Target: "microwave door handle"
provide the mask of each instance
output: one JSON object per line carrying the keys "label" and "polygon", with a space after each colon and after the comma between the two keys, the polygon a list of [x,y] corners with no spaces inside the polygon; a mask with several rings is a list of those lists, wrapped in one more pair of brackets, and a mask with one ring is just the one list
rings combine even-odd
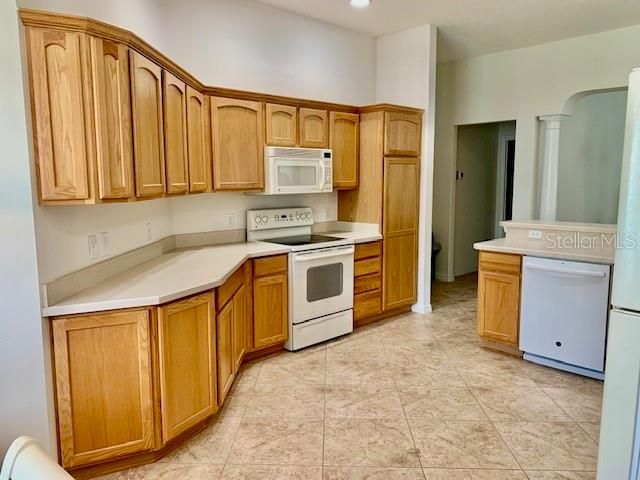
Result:
{"label": "microwave door handle", "polygon": [[319,173],[320,180],[318,185],[318,189],[321,190],[322,190],[323,187],[325,182],[325,169],[322,163],[318,163],[318,168],[320,172],[320,175]]}
{"label": "microwave door handle", "polygon": [[319,259],[327,259],[331,258],[340,257],[353,254],[354,248],[349,248],[343,250],[331,252],[332,253],[321,253],[315,254],[299,255],[294,258],[294,262],[307,262]]}

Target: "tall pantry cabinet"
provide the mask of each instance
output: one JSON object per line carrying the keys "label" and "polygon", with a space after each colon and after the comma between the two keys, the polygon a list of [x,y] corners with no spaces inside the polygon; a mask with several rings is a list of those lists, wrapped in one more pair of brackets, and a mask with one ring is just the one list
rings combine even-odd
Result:
{"label": "tall pantry cabinet", "polygon": [[416,301],[417,287],[417,259],[419,192],[419,171],[421,148],[422,110],[381,105],[363,109],[360,115],[360,170],[358,190],[339,191],[338,220],[357,222],[381,224],[383,237],[382,296],[383,311],[392,311],[412,305]]}

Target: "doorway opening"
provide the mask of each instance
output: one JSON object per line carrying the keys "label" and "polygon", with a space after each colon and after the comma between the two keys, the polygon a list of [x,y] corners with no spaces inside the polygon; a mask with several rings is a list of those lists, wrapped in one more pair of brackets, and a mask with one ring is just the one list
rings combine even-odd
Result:
{"label": "doorway opening", "polygon": [[514,178],[516,142],[516,121],[511,121],[458,126],[456,169],[454,223],[454,276],[456,277],[477,271],[478,265],[478,253],[473,247],[474,243],[505,236],[500,222],[513,219]]}

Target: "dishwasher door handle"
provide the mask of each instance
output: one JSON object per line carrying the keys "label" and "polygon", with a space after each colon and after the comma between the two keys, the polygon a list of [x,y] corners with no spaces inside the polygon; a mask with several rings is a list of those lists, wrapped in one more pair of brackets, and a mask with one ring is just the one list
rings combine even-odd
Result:
{"label": "dishwasher door handle", "polygon": [[554,267],[541,266],[527,265],[525,269],[531,270],[538,271],[561,274],[572,276],[584,277],[599,278],[606,278],[606,273],[601,271],[597,272],[585,270],[567,269],[558,268]]}

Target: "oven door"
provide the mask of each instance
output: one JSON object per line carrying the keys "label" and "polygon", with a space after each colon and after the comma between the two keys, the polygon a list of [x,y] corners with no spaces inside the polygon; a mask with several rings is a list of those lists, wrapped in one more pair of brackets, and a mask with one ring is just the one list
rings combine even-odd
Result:
{"label": "oven door", "polygon": [[354,308],[353,306],[354,245],[344,246],[291,254],[291,280],[290,287],[292,311],[292,323],[297,324],[312,319]]}
{"label": "oven door", "polygon": [[271,159],[270,172],[271,186],[272,193],[283,194],[310,193],[320,192],[324,183],[324,170],[322,162],[316,159],[292,159],[275,157]]}

